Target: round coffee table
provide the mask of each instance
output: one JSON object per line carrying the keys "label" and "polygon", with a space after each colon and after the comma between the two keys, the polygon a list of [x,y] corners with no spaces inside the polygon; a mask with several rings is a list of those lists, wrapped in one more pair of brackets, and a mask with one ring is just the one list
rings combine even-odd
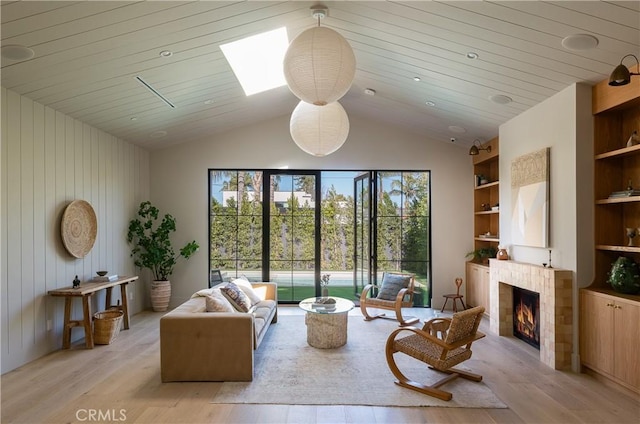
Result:
{"label": "round coffee table", "polygon": [[[310,346],[318,348],[337,348],[346,344],[347,338],[347,330],[348,312],[355,307],[354,303],[350,300],[337,297],[312,297],[304,300],[300,302],[299,307],[307,312],[305,318],[305,323],[307,327],[307,342]],[[336,303],[321,303],[327,299],[333,299]]]}

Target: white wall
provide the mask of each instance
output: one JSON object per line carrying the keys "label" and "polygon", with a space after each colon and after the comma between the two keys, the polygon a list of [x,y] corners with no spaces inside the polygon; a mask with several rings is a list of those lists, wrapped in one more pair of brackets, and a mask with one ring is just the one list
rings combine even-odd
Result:
{"label": "white wall", "polygon": [[[1,302],[0,306],[2,374],[62,346],[63,299],[47,297],[47,290],[70,286],[76,274],[83,280],[92,278],[96,270],[104,269],[123,275],[133,275],[136,270],[129,256],[130,250],[126,242],[126,228],[140,201],[149,197],[149,157],[147,152],[2,87],[0,171],[0,229],[2,236],[0,260]],[[83,199],[92,204],[98,219],[97,240],[91,252],[84,259],[76,259],[68,254],[61,242],[60,223],[64,208],[74,199]],[[129,286],[135,297],[130,304],[132,314],[142,309],[145,294],[143,285],[134,283]],[[104,297],[102,292],[94,301],[93,312],[103,307]],[[80,318],[82,310],[79,302],[74,303],[74,315]],[[80,327],[72,333],[73,339],[83,338]],[[53,330],[47,331],[48,320]]]}
{"label": "white wall", "polygon": [[510,168],[512,160],[520,156],[550,146],[550,209],[549,214],[550,232],[549,247],[552,251],[552,266],[573,271],[574,283],[573,297],[574,349],[574,369],[577,369],[578,337],[578,289],[592,283],[594,275],[593,135],[593,117],[591,111],[591,87],[583,84],[574,84],[502,125],[499,130],[500,146],[500,198],[502,207],[500,212],[501,244],[509,246],[512,260],[538,264],[549,261],[548,249],[512,245],[510,215],[512,201]]}
{"label": "white wall", "polygon": [[206,286],[208,277],[208,168],[242,168],[275,169],[285,165],[292,169],[364,170],[384,169],[432,170],[433,306],[441,307],[443,294],[452,290],[456,276],[464,277],[465,254],[472,249],[472,168],[468,150],[445,142],[427,140],[423,137],[378,123],[350,116],[350,135],[344,146],[335,153],[323,158],[316,158],[301,151],[293,142],[289,133],[289,115],[200,141],[151,152],[151,199],[163,213],[171,213],[176,217],[178,230],[174,239],[176,247],[194,239],[201,245],[200,251],[186,263],[178,263],[172,278],[172,307],[181,303],[194,292]]}

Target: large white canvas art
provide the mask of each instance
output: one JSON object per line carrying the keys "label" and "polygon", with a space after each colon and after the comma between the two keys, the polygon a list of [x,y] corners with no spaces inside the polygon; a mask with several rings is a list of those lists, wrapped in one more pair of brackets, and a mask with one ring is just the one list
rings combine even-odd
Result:
{"label": "large white canvas art", "polygon": [[512,192],[511,225],[512,241],[514,245],[519,245],[537,247],[548,247],[549,231],[548,213],[549,209],[549,147],[514,159],[511,165],[511,188]]}

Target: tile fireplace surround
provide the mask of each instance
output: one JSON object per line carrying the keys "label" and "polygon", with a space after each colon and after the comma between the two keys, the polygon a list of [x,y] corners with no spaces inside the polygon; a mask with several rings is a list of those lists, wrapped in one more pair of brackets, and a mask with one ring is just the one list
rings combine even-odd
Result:
{"label": "tile fireplace surround", "polygon": [[540,297],[540,360],[547,365],[555,369],[565,369],[571,367],[573,330],[572,293],[572,271],[545,267],[527,263],[490,259],[490,327],[491,331],[502,336],[513,336],[513,302],[512,285],[538,293]]}

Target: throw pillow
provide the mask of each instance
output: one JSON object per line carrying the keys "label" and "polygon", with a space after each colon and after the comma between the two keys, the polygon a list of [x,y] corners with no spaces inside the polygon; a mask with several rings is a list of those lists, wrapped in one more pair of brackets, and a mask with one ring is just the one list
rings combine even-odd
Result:
{"label": "throw pillow", "polygon": [[401,274],[384,273],[384,275],[381,288],[378,294],[377,298],[383,300],[389,300],[394,301],[396,298],[400,290],[408,287],[411,279],[411,275]]}
{"label": "throw pillow", "polygon": [[222,293],[220,289],[216,289],[218,290],[213,290],[211,294],[206,296],[206,312],[237,312],[234,308],[224,295]]}
{"label": "throw pillow", "polygon": [[258,303],[262,300],[253,288],[250,282],[242,278],[238,278],[231,281],[235,284],[240,288],[249,299],[251,303],[251,307]]}
{"label": "throw pillow", "polygon": [[202,289],[192,295],[191,298],[201,297],[205,297],[211,294],[213,288],[208,288],[210,289]]}
{"label": "throw pillow", "polygon": [[236,309],[241,312],[248,312],[251,306],[251,303],[249,299],[239,287],[233,282],[230,282],[220,289],[223,294]]}

